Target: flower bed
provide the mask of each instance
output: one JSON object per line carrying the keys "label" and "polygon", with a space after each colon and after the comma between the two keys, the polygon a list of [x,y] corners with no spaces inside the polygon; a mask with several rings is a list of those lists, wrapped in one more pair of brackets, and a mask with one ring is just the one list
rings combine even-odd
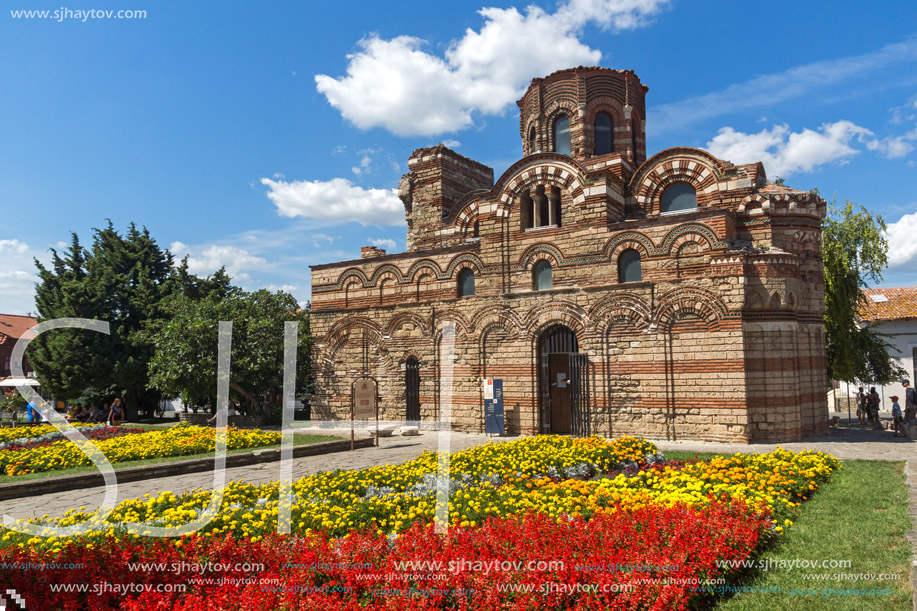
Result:
{"label": "flower bed", "polygon": [[[42,436],[59,432],[55,427],[49,424],[43,424],[45,425],[21,426],[9,428],[0,428],[0,443],[36,438]],[[73,427],[80,428],[94,425],[85,423],[72,423]]]}
{"label": "flower bed", "polygon": [[[189,588],[183,594],[139,594],[106,608],[98,597],[92,608],[259,609],[526,609],[530,608],[627,609],[679,609],[700,604],[706,594],[692,590],[709,579],[728,579],[732,575],[716,561],[745,559],[792,524],[794,510],[840,466],[836,459],[821,453],[777,451],[768,454],[723,456],[699,463],[669,462],[647,441],[626,438],[613,441],[542,436],[477,447],[451,455],[449,530],[445,536],[433,534],[437,456],[430,452],[404,464],[313,474],[293,483],[292,537],[277,536],[278,485],[229,482],[219,514],[197,534],[174,540],[150,539],[125,534],[120,523],[137,522],[169,527],[193,521],[209,502],[210,492],[166,493],[121,502],[109,517],[107,526],[76,539],[41,538],[0,530],[0,562],[62,562],[85,551],[105,575],[122,575],[118,562],[201,562],[218,558],[266,564],[264,570],[220,574],[215,581],[198,581],[166,571],[124,575],[124,583],[179,583]],[[399,562],[561,560],[566,568],[541,571],[509,570],[485,575],[478,571],[404,567]],[[64,517],[39,523],[69,525],[85,521],[92,514],[73,510]],[[335,570],[296,568],[284,563],[339,563]],[[614,565],[641,565],[649,569],[623,571]],[[43,571],[42,579],[63,579],[67,576]],[[351,566],[357,561],[371,565],[355,572]],[[40,583],[31,592],[48,592]],[[677,566],[661,574],[658,566]],[[0,569],[0,580],[12,574]]]}
{"label": "flower bed", "polygon": [[[182,425],[177,425],[161,431],[151,431],[92,442],[113,464],[137,460],[198,454],[215,451],[215,429]],[[0,471],[10,476],[59,470],[92,464],[91,460],[73,443],[68,440],[61,440],[42,447],[0,453]],[[254,430],[240,430],[230,429],[227,441],[227,449],[255,448],[280,443],[281,434]]]}
{"label": "flower bed", "polygon": [[[431,525],[418,523],[395,539],[364,530],[338,540],[316,534],[299,539],[270,536],[262,540],[237,542],[230,538],[186,537],[178,547],[160,540],[111,539],[87,549],[72,546],[57,554],[26,552],[5,556],[27,564],[83,562],[88,568],[80,572],[48,566],[34,572],[0,570],[7,583],[29,600],[40,600],[48,609],[141,610],[155,609],[263,611],[305,609],[337,610],[504,609],[634,609],[679,610],[700,597],[694,590],[707,579],[728,575],[717,562],[745,560],[757,545],[767,519],[742,504],[712,504],[702,511],[688,507],[651,508],[559,521],[535,513],[516,518],[490,518],[477,528],[453,528],[444,537],[434,533]],[[58,592],[30,598],[30,593],[51,592],[50,585],[90,584],[90,592]],[[146,585],[161,588],[187,587],[183,592],[137,592]],[[119,583],[135,589],[126,597],[114,589]],[[108,590],[94,594],[95,584],[107,584]]]}
{"label": "flower bed", "polygon": [[[113,427],[103,423],[99,423],[80,428],[80,432],[88,439],[95,441],[99,441],[132,434],[139,434],[146,433],[145,429],[126,427]],[[49,446],[56,441],[66,437],[59,431],[34,438],[21,438],[0,444],[0,452],[8,452]]]}

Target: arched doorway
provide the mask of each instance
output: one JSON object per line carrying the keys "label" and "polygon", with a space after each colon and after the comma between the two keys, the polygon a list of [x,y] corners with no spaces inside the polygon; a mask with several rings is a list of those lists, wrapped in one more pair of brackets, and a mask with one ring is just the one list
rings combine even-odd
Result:
{"label": "arched doorway", "polygon": [[419,422],[421,418],[420,415],[420,391],[419,364],[418,359],[412,355],[405,361],[405,388],[406,410],[406,421],[411,422]]}
{"label": "arched doorway", "polygon": [[575,333],[568,327],[559,324],[546,329],[538,339],[538,357],[540,397],[540,408],[542,423],[542,430],[547,433],[558,434],[588,435],[590,427],[588,404],[588,361],[585,354],[580,354]]}

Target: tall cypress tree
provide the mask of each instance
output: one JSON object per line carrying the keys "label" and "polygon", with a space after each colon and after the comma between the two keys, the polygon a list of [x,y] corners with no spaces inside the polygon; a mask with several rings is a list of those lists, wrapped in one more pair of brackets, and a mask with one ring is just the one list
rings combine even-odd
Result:
{"label": "tall cypress tree", "polygon": [[187,261],[176,269],[171,253],[159,247],[146,228],[139,229],[132,223],[123,236],[110,223],[104,228],[94,230],[92,250],[85,250],[74,233],[69,248],[63,257],[52,249],[52,264],[49,270],[37,262],[40,282],[36,290],[36,302],[40,320],[68,317],[90,318],[110,322],[110,336],[86,330],[64,329],[47,332],[34,341],[29,357],[45,388],[54,396],[106,402],[117,396],[124,400],[129,418],[139,411],[151,413],[159,397],[158,393],[149,389],[148,365],[153,353],[153,342],[144,329],[164,315],[161,302],[173,293],[196,295],[213,292],[225,294],[229,289],[229,279],[224,270],[207,279],[199,278],[187,272]]}

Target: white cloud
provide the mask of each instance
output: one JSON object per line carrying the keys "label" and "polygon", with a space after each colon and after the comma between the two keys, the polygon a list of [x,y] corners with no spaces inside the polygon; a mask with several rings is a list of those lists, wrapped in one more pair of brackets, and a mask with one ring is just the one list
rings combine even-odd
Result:
{"label": "white cloud", "polygon": [[248,282],[252,279],[246,271],[263,268],[267,262],[264,258],[252,255],[246,250],[235,246],[223,245],[210,245],[192,248],[181,242],[177,241],[171,244],[169,249],[176,257],[178,263],[184,256],[188,255],[188,268],[191,273],[199,275],[210,275],[220,268],[225,267],[227,272],[234,281],[244,283]]}
{"label": "white cloud", "polygon": [[377,239],[371,238],[367,241],[373,246],[385,248],[389,252],[393,252],[397,249],[397,244],[395,240],[392,239],[380,238]]}
{"label": "white cloud", "polygon": [[917,95],[914,95],[906,104],[890,109],[892,115],[891,122],[896,124],[905,122],[906,121],[917,120]]}
{"label": "white cloud", "polygon": [[15,314],[23,315],[27,313],[36,311],[34,301],[35,285],[39,280],[34,262],[35,257],[42,259],[48,258],[19,239],[0,239],[0,313]]}
{"label": "white cloud", "polygon": [[298,290],[298,286],[287,284],[278,285],[274,284],[270,284],[265,287],[266,290],[273,292],[282,291],[288,293],[292,293]]}
{"label": "white cloud", "polygon": [[262,177],[261,182],[271,190],[266,194],[274,203],[282,216],[293,217],[302,217],[317,220],[339,222],[355,221],[364,225],[401,225],[405,223],[403,206],[396,189],[367,189],[354,185],[349,179],[337,178],[327,181],[277,181]]}
{"label": "white cloud", "polygon": [[482,8],[479,13],[485,21],[479,30],[467,29],[461,39],[451,42],[442,57],[425,51],[426,41],[405,34],[386,41],[374,34],[360,41],[358,50],[348,56],[346,75],[339,78],[319,74],[315,76],[316,88],[349,121],[362,130],[380,126],[400,136],[441,134],[466,128],[473,124],[473,113],[500,114],[522,95],[531,78],[572,66],[599,64],[602,52],[590,48],[579,40],[582,27],[592,22],[607,30],[616,31],[641,27],[668,4],[668,0],[567,0],[552,14],[536,6],[528,6],[523,14],[514,8]]}
{"label": "white cloud", "polygon": [[912,266],[917,263],[917,242],[914,238],[917,233],[917,213],[903,215],[898,221],[887,225],[887,231],[889,268]]}
{"label": "white cloud", "polygon": [[311,236],[315,248],[321,248],[323,243],[329,246],[333,243],[336,238],[322,233],[316,233]]}
{"label": "white cloud", "polygon": [[453,149],[461,146],[461,142],[455,139],[448,139],[444,141],[441,143],[445,146]]}
{"label": "white cloud", "polygon": [[359,165],[352,168],[352,172],[358,176],[368,173],[372,171],[372,155],[381,151],[381,149],[368,148],[357,152],[361,155]]}
{"label": "white cloud", "polygon": [[890,64],[914,61],[917,57],[917,37],[904,42],[891,44],[866,54],[796,66],[780,73],[758,76],[749,80],[731,85],[724,90],[688,98],[679,102],[651,107],[648,111],[647,127],[648,135],[652,136],[694,124],[701,120],[741,111],[772,106],[777,103],[803,96],[815,89],[852,79],[862,80],[863,76]]}
{"label": "white cloud", "polygon": [[917,140],[917,128],[900,136],[888,137],[880,140],[876,139],[868,142],[867,147],[871,150],[879,152],[888,159],[893,159],[903,157],[907,155],[914,150],[915,146],[911,143]]}
{"label": "white cloud", "polygon": [[850,145],[871,135],[870,131],[849,121],[844,120],[833,123],[824,124],[816,131],[807,128],[799,132],[791,132],[787,125],[779,125],[751,134],[736,131],[731,127],[721,128],[716,136],[705,147],[716,156],[734,163],[747,163],[762,161],[769,176],[785,177],[798,172],[810,172],[824,164],[837,161],[843,163],[861,151]]}
{"label": "white cloud", "polygon": [[5,239],[0,241],[0,253],[5,256],[16,255],[21,255],[27,253],[29,249],[27,244],[17,239]]}

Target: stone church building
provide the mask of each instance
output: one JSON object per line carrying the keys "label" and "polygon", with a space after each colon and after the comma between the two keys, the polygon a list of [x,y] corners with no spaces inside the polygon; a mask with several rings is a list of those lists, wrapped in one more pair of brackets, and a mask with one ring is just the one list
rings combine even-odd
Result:
{"label": "stone church building", "polygon": [[645,87],[633,71],[580,66],[535,79],[518,103],[523,156],[495,181],[492,169],[440,145],[414,151],[399,187],[407,222],[407,252],[395,254],[364,246],[362,259],[312,266],[312,331],[315,337],[313,419],[349,420],[352,381],[365,374],[378,380],[383,421],[430,422],[440,418],[440,343],[444,320],[456,325],[451,425],[457,430],[484,431],[484,378],[502,378],[507,433],[621,436],[742,442],[793,440],[827,428],[820,223],[826,203],[817,196],[768,182],[762,163],[737,165],[690,146],[671,148],[646,158]]}

